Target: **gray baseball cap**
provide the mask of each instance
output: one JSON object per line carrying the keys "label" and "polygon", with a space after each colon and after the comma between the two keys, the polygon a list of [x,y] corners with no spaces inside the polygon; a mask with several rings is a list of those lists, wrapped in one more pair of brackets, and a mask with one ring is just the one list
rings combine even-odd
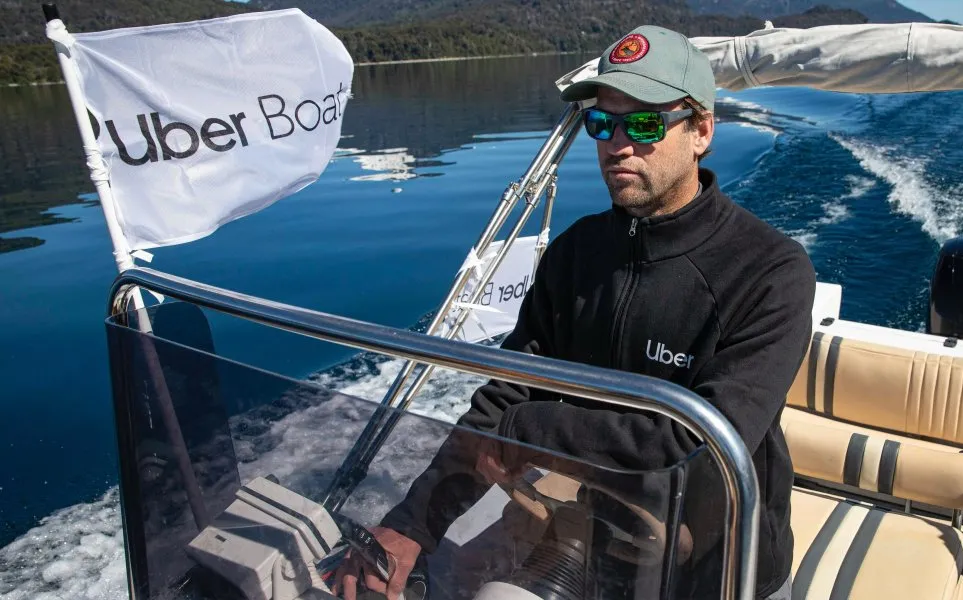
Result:
{"label": "gray baseball cap", "polygon": [[664,104],[690,96],[709,111],[713,110],[716,86],[714,76],[707,56],[698,49],[683,34],[660,27],[647,25],[637,28],[608,48],[599,60],[598,74],[594,77],[573,84],[561,92],[561,99],[566,102],[580,101],[595,97],[599,86],[610,87],[642,102],[654,104]]}

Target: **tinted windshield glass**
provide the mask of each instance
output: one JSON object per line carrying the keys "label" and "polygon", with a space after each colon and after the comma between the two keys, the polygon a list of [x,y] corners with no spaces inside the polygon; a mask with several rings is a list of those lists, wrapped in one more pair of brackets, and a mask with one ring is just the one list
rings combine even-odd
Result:
{"label": "tinted windshield glass", "polygon": [[[645,473],[617,471],[410,413],[399,413],[398,421],[366,473],[337,512],[326,510],[321,504],[334,475],[369,420],[377,413],[378,405],[309,382],[297,381],[214,356],[204,316],[193,306],[166,302],[161,312],[151,308],[156,337],[107,321],[121,458],[123,504],[130,570],[138,598],[272,598],[272,586],[288,585],[294,596],[324,598],[346,546],[345,532],[354,524],[372,528],[403,501],[415,506],[427,529],[443,538],[418,566],[426,572],[430,598],[474,598],[492,591],[491,583],[516,586],[544,598],[703,598],[719,596],[726,502],[715,463],[702,448],[672,468]],[[489,485],[474,462],[482,448],[501,456],[517,456],[522,476],[510,485]],[[445,475],[432,480],[432,469],[443,463]]]}

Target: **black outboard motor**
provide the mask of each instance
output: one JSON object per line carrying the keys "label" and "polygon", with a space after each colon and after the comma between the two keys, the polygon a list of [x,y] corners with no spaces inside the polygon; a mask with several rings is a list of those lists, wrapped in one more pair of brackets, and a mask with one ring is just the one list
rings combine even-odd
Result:
{"label": "black outboard motor", "polygon": [[931,282],[930,305],[927,326],[927,332],[934,335],[945,336],[949,338],[963,338],[963,237],[957,237],[946,242],[941,249]]}

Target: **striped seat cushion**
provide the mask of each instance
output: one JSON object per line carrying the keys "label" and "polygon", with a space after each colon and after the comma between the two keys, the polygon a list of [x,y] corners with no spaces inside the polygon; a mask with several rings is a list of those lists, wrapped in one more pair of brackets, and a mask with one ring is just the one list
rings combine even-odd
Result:
{"label": "striped seat cushion", "polygon": [[795,541],[792,571],[793,575],[792,600],[885,600],[889,599],[938,600],[956,600],[963,595],[960,575],[963,570],[963,539],[960,532],[947,525],[901,513],[881,511],[814,492],[794,490],[792,495],[791,524]]}
{"label": "striped seat cushion", "polygon": [[781,424],[787,441],[796,474],[821,480],[853,486],[865,490],[952,509],[963,508],[963,456],[956,448],[877,431],[811,414],[788,406],[783,412]]}
{"label": "striped seat cushion", "polygon": [[959,357],[904,349],[830,335],[817,331],[813,336],[810,347],[787,397],[788,405],[836,419],[937,442],[963,447],[963,357]]}

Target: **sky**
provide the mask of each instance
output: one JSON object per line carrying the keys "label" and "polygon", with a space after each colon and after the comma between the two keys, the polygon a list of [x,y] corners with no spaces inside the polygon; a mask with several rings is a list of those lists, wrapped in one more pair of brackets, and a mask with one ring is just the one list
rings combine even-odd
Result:
{"label": "sky", "polygon": [[936,20],[949,19],[959,23],[963,23],[963,0],[898,0],[906,7],[922,13]]}

